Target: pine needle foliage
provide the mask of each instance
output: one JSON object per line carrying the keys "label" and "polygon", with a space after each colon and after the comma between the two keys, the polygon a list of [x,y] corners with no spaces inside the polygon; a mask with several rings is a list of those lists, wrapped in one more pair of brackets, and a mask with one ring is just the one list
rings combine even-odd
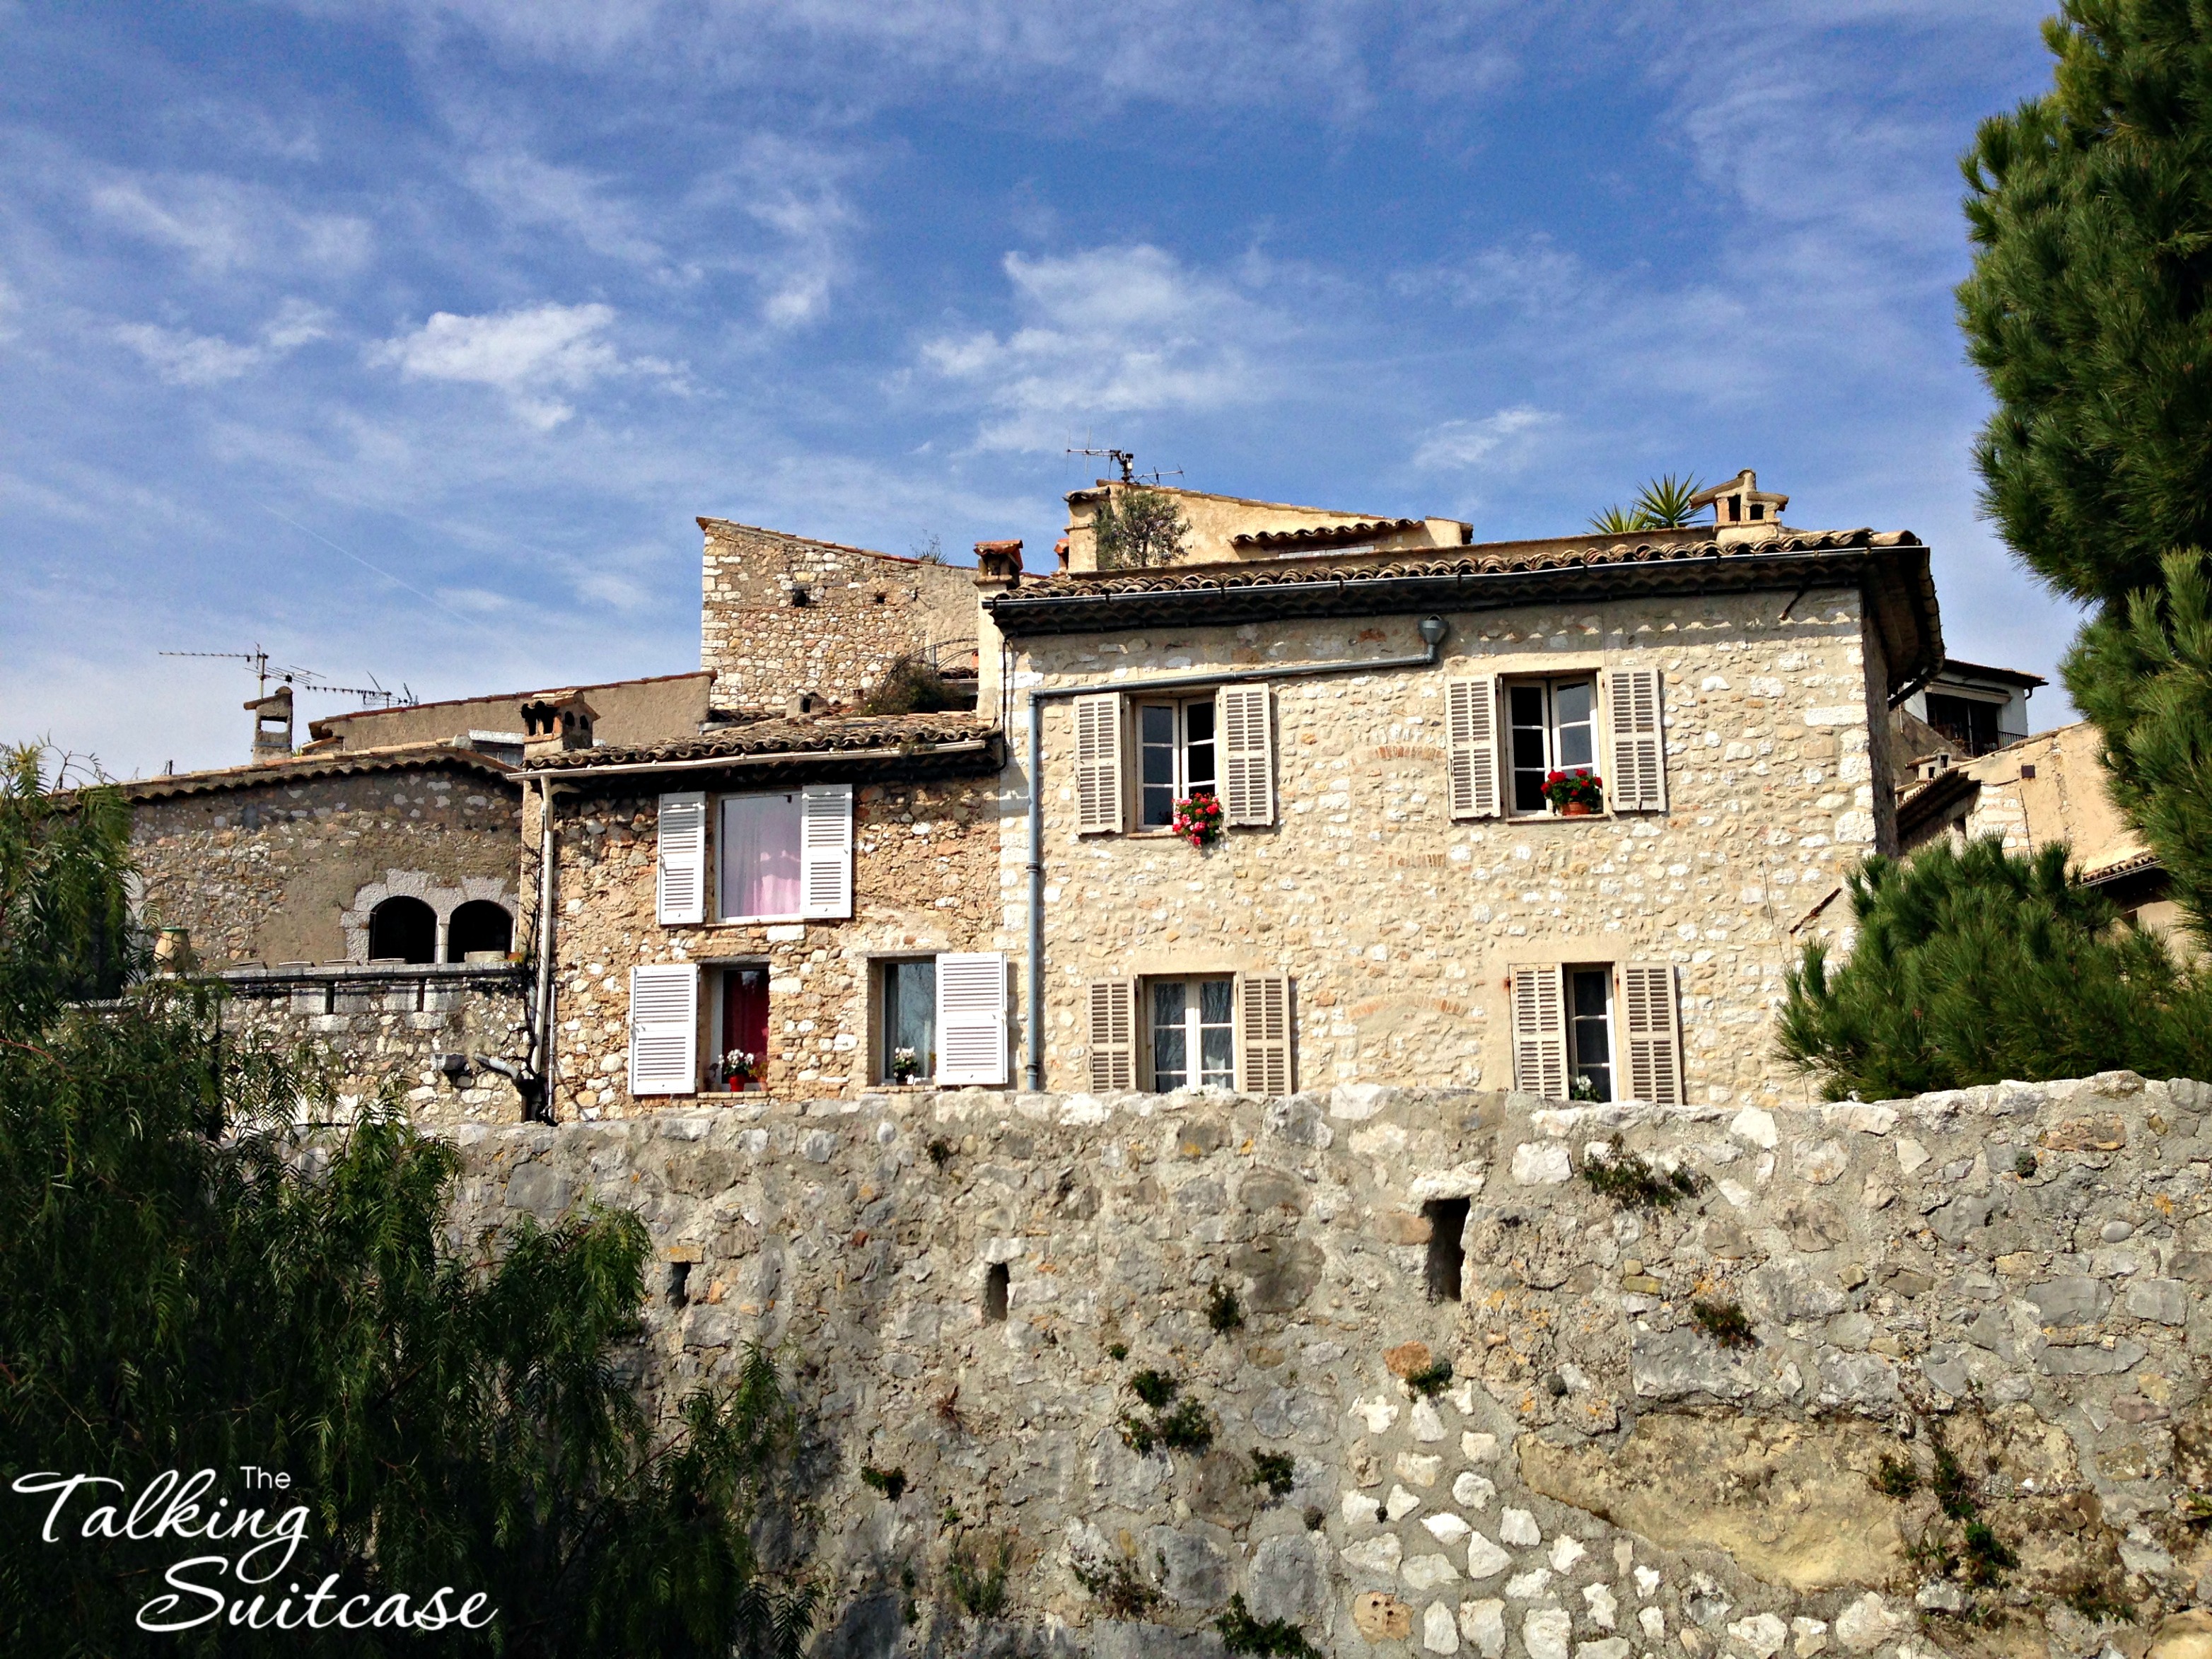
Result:
{"label": "pine needle foliage", "polygon": [[[728,1384],[690,1393],[663,1421],[649,1412],[640,1319],[650,1242],[634,1213],[597,1212],[551,1226],[526,1219],[471,1240],[449,1233],[458,1152],[415,1131],[392,1100],[341,1114],[329,1078],[309,1059],[222,1032],[214,988],[155,981],[99,1006],[70,1005],[84,988],[118,990],[117,961],[84,945],[118,921],[128,828],[94,792],[57,799],[37,789],[20,757],[0,807],[0,971],[10,975],[0,1034],[0,1651],[55,1656],[452,1653],[539,1657],[623,1653],[775,1659],[800,1651],[818,1592],[767,1571],[752,1529],[791,1511],[796,1413],[769,1355],[750,1352]],[[205,1502],[309,1510],[304,1544],[266,1596],[299,1595],[336,1572],[343,1595],[483,1592],[499,1613],[483,1632],[251,1630],[219,1620],[177,1635],[148,1635],[133,1622],[175,1564],[224,1545],[82,1538],[95,1497],[76,1498],[52,1545],[38,1541],[51,1498],[9,1490],[25,1472],[82,1474],[118,1481],[126,1503],[163,1470],[217,1472]],[[244,1463],[288,1473],[289,1491],[246,1492],[238,1471]],[[194,1578],[230,1594],[255,1589],[202,1569]],[[42,974],[33,940],[60,945]]]}
{"label": "pine needle foliage", "polygon": [[1112,489],[1095,512],[1092,522],[1099,569],[1143,568],[1171,564],[1186,551],[1190,528],[1172,495],[1164,491],[1139,486]]}
{"label": "pine needle foliage", "polygon": [[2065,683],[2077,706],[2097,725],[2105,739],[2105,757],[2116,802],[2158,852],[2179,902],[2201,939],[2212,945],[2212,572],[2203,554],[2193,549],[2169,555],[2162,562],[2163,586],[2136,592],[2125,607],[2109,610],[2085,628],[2064,665]]}
{"label": "pine needle foliage", "polygon": [[1976,446],[1985,506],[2012,549],[2055,589],[2079,599],[2118,604],[2160,580],[2160,561],[2174,547],[2212,545],[2212,15],[2191,0],[2064,0],[2043,32],[2057,66],[2051,91],[1983,122],[1961,164],[1974,268],[1956,295],[1970,356],[1989,382],[1996,405]]}
{"label": "pine needle foliage", "polygon": [[1820,941],[1810,942],[1788,980],[1778,1036],[1783,1056],[1819,1079],[1826,1097],[1887,1098],[2009,1079],[2045,1080],[2126,1067],[2154,1077],[2204,1076],[2212,1064],[2212,991],[2185,973],[2159,936],[2123,921],[2109,902],[2069,880],[2064,843],[2046,844],[2031,858],[2008,854],[1994,836],[1966,843],[1936,842],[1905,863],[1871,857],[1847,881],[1858,935],[1847,962],[1834,967]]}

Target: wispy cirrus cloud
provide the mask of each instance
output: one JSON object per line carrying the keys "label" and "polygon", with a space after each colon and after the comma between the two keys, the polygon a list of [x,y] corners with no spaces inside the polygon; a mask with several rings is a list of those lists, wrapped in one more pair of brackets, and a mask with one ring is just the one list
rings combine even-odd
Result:
{"label": "wispy cirrus cloud", "polygon": [[569,305],[550,303],[474,317],[439,311],[420,326],[370,347],[367,358],[371,365],[396,368],[404,379],[482,386],[501,392],[517,417],[538,430],[547,431],[574,416],[574,408],[562,394],[580,394],[601,380],[623,374],[644,374],[680,382],[678,368],[652,356],[625,359],[602,334],[615,319],[615,308],[603,303]]}
{"label": "wispy cirrus cloud", "polygon": [[1455,419],[1440,423],[1423,435],[1412,457],[1414,467],[1425,471],[1460,471],[1480,468],[1502,471],[1526,465],[1539,434],[1559,424],[1558,415],[1534,408],[1517,405],[1478,419]]}
{"label": "wispy cirrus cloud", "polygon": [[253,339],[240,343],[222,337],[145,323],[118,324],[111,331],[114,338],[137,353],[163,381],[177,386],[205,386],[240,378],[329,333],[329,313],[320,307],[297,298],[287,301]]}

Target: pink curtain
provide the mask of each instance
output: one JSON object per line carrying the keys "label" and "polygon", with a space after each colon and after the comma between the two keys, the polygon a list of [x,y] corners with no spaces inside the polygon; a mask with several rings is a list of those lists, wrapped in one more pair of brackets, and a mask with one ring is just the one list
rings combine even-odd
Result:
{"label": "pink curtain", "polygon": [[800,909],[800,807],[795,793],[733,797],[724,799],[720,843],[721,914],[727,918],[795,916]]}

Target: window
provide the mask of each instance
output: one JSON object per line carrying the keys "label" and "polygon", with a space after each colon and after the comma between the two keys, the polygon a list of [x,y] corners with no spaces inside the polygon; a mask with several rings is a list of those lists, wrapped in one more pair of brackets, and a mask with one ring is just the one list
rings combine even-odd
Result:
{"label": "window", "polygon": [[912,1050],[914,1079],[926,1082],[936,1075],[936,1036],[937,969],[933,957],[917,960],[886,962],[881,964],[881,1049],[878,1059],[879,1079],[894,1082],[900,1069],[897,1063],[901,1049]]}
{"label": "window", "polygon": [[1588,678],[1510,683],[1507,688],[1508,723],[1512,809],[1516,813],[1542,814],[1552,810],[1543,791],[1546,778],[1553,771],[1595,770],[1595,682]]}
{"label": "window", "polygon": [[2004,740],[1997,725],[2002,705],[1972,698],[1930,693],[1926,699],[1928,723],[1961,747],[1969,757],[1986,754],[2001,746]]}
{"label": "window", "polygon": [[503,906],[490,901],[479,900],[465,902],[454,910],[448,921],[447,959],[450,963],[465,963],[473,953],[493,952],[503,957],[512,948],[513,917]]}
{"label": "window", "polygon": [[380,902],[370,913],[368,955],[372,961],[394,961],[409,964],[430,963],[436,961],[437,915],[428,903],[412,896],[397,896]]}
{"label": "window", "polygon": [[1422,1212],[1430,1227],[1425,1269],[1425,1287],[1430,1301],[1462,1300],[1465,1252],[1462,1237],[1471,1204],[1468,1198],[1432,1200],[1423,1203]]}
{"label": "window", "polygon": [[797,917],[800,909],[801,812],[799,794],[795,793],[730,797],[721,802],[720,856],[720,915],[726,920]]}
{"label": "window", "polygon": [[1612,1027],[1612,975],[1609,968],[1569,969],[1566,973],[1570,1013],[1571,1098],[1602,1102],[1614,1099]]}
{"label": "window", "polygon": [[1140,825],[1148,828],[1165,828],[1172,821],[1174,800],[1196,794],[1215,793],[1215,699],[1211,697],[1138,705],[1136,709],[1140,758]]}
{"label": "window", "polygon": [[1226,977],[1147,981],[1152,1088],[1160,1093],[1190,1086],[1235,1087],[1234,980]]}
{"label": "window", "polygon": [[716,1048],[710,1066],[714,1080],[726,1086],[732,1078],[728,1058],[733,1051],[751,1056],[753,1081],[765,1079],[768,1066],[769,999],[768,967],[764,963],[734,965],[721,969]]}

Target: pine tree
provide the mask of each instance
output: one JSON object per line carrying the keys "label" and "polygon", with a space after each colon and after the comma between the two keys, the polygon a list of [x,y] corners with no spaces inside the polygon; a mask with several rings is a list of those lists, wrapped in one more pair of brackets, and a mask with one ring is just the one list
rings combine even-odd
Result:
{"label": "pine tree", "polygon": [[[109,791],[54,796],[20,753],[0,810],[0,1652],[60,1656],[439,1652],[541,1656],[631,1653],[769,1659],[797,1655],[817,1599],[795,1557],[764,1561],[752,1534],[791,1539],[799,1422],[768,1356],[751,1352],[729,1386],[694,1390],[662,1421],[652,1411],[640,1316],[651,1247],[636,1215],[602,1211],[545,1228],[527,1220],[472,1241],[447,1236],[459,1154],[414,1130],[393,1101],[345,1115],[313,1060],[222,1033],[212,988],[160,981],[88,1006],[82,994],[127,989],[127,821]],[[220,1472],[206,1502],[309,1511],[302,1547],[274,1582],[256,1587],[204,1566],[190,1576],[213,1590],[302,1613],[304,1595],[335,1572],[344,1596],[453,1589],[447,1612],[480,1591],[498,1615],[483,1632],[253,1630],[216,1620],[177,1635],[147,1634],[133,1621],[181,1560],[240,1548],[196,1540],[85,1540],[79,1528],[100,1498],[78,1496],[53,1544],[39,1541],[52,1498],[11,1489],[36,1471],[102,1477],[136,1496],[164,1470]],[[245,1463],[288,1473],[289,1492],[242,1491],[238,1469]],[[198,1594],[177,1595],[179,1620],[205,1608]]]}
{"label": "pine tree", "polygon": [[2108,901],[2070,879],[2065,844],[2046,844],[2031,859],[2007,854],[1994,836],[1957,848],[1942,841],[1903,862],[1873,857],[1847,883],[1858,937],[1845,963],[1833,968],[1819,942],[1808,944],[1799,968],[1790,975],[1779,1026],[1782,1054],[1820,1081],[1826,1097],[1888,1098],[2009,1079],[2043,1080],[2127,1068],[2160,1078],[2212,1074],[2212,991],[2185,974],[2158,935],[2122,921]]}
{"label": "pine tree", "polygon": [[1098,569],[1144,568],[1173,563],[1186,550],[1190,527],[1173,497],[1165,491],[1138,486],[1113,490],[1097,510],[1092,520]]}

